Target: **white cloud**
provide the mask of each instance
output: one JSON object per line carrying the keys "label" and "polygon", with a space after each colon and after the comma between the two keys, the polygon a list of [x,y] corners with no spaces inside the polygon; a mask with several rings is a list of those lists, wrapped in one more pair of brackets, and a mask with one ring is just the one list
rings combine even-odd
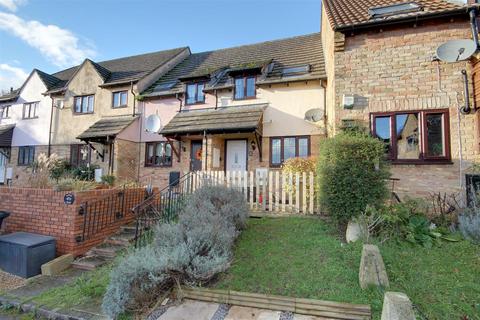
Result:
{"label": "white cloud", "polygon": [[24,0],[0,0],[0,6],[2,6],[11,11],[15,12],[18,8],[18,7],[24,5],[28,1]]}
{"label": "white cloud", "polygon": [[23,69],[6,64],[2,63],[4,64],[0,64],[0,92],[8,92],[12,86],[15,89],[21,86],[28,76],[28,74]]}
{"label": "white cloud", "polygon": [[55,25],[46,25],[34,20],[27,21],[13,14],[0,12],[0,30],[4,30],[28,43],[31,46],[39,50],[50,62],[59,67],[67,67],[81,63],[86,57],[93,58],[96,53],[91,45],[80,43],[81,42],[77,36],[67,29],[63,29]]}

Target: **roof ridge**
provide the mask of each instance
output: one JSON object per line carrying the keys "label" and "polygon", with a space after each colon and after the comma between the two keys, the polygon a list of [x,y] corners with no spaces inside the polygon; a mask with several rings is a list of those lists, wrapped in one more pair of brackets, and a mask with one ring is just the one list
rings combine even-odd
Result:
{"label": "roof ridge", "polygon": [[120,60],[128,58],[135,58],[148,55],[164,52],[173,51],[182,49],[183,50],[189,48],[188,46],[183,46],[185,47],[180,47],[162,50],[155,51],[151,52],[144,53],[121,57],[112,59],[100,61],[96,62],[96,63],[100,64],[101,63],[111,62],[113,61]]}
{"label": "roof ridge", "polygon": [[234,46],[232,47],[227,47],[211,50],[199,52],[192,53],[192,55],[198,55],[203,54],[228,50],[232,49],[241,48],[260,45],[268,43],[273,43],[277,42],[290,40],[302,38],[317,36],[321,34],[321,32],[314,32],[316,33],[311,33],[307,34],[299,35],[277,39],[272,40],[268,40],[254,43],[247,44]]}

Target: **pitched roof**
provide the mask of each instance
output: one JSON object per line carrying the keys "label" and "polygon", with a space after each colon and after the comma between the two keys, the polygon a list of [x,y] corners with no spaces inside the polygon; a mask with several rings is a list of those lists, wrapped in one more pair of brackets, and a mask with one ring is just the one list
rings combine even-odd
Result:
{"label": "pitched roof", "polygon": [[0,103],[14,101],[18,98],[20,92],[20,88],[19,88],[7,93],[0,96]]}
{"label": "pitched roof", "polygon": [[[328,18],[331,25],[335,30],[349,27],[366,25],[374,23],[383,23],[397,21],[415,17],[426,17],[433,16],[437,14],[448,13],[460,13],[467,8],[465,5],[455,3],[445,0],[359,0],[323,0]],[[420,11],[407,12],[375,18],[370,15],[369,9],[377,7],[389,6],[397,4],[405,4],[412,2],[420,6]]]}
{"label": "pitched roof", "polygon": [[[161,96],[184,92],[184,86],[180,80],[188,78],[201,76],[210,77],[211,81],[205,88],[220,88],[233,85],[228,74],[233,71],[245,69],[258,68],[263,70],[263,76],[256,80],[258,84],[265,83],[312,79],[322,79],[326,78],[323,53],[320,33],[312,34],[236,47],[192,54],[159,79],[141,95],[148,96]],[[301,65],[309,65],[309,72],[302,75],[287,78],[282,74],[282,70],[287,67],[303,66]]]}
{"label": "pitched roof", "polygon": [[199,134],[205,132],[211,133],[240,132],[250,132],[254,131],[260,127],[262,116],[267,104],[257,104],[253,105],[228,107],[222,107],[218,109],[203,110],[183,112],[177,113],[172,119],[159,133],[165,136],[170,136],[186,134]]}
{"label": "pitched roof", "polygon": [[59,82],[63,81],[62,80],[56,77],[46,73],[37,69],[34,69],[35,73],[36,71],[38,75],[47,88],[49,90],[57,86]]}
{"label": "pitched roof", "polygon": [[86,130],[77,137],[77,139],[84,140],[101,140],[110,137],[114,137],[122,131],[139,117],[128,116],[110,117],[105,117],[96,122],[92,125]]}
{"label": "pitched roof", "polygon": [[[152,72],[157,68],[174,58],[175,56],[188,49],[188,47],[182,47],[173,49],[138,55],[97,62],[89,60],[97,71],[104,81],[104,85],[109,85],[125,83],[138,80]],[[56,91],[62,89],[75,74],[80,66],[76,66],[63,70],[51,75],[61,81],[48,90],[51,91]]]}

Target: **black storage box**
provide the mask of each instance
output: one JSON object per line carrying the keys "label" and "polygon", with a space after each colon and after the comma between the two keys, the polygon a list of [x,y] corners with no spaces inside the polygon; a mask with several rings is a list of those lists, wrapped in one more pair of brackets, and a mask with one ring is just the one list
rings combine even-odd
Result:
{"label": "black storage box", "polygon": [[12,274],[25,278],[28,278],[37,275],[41,273],[41,265],[47,263],[55,258],[55,240],[53,237],[23,232],[18,232],[7,235],[0,236],[0,269]]}

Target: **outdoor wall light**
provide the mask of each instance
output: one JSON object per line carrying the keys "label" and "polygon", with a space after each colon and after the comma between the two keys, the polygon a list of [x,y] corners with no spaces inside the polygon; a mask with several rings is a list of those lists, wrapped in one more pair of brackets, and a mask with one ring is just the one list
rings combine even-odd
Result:
{"label": "outdoor wall light", "polygon": [[251,147],[254,152],[256,148],[256,145],[254,141],[252,139],[251,143]]}

